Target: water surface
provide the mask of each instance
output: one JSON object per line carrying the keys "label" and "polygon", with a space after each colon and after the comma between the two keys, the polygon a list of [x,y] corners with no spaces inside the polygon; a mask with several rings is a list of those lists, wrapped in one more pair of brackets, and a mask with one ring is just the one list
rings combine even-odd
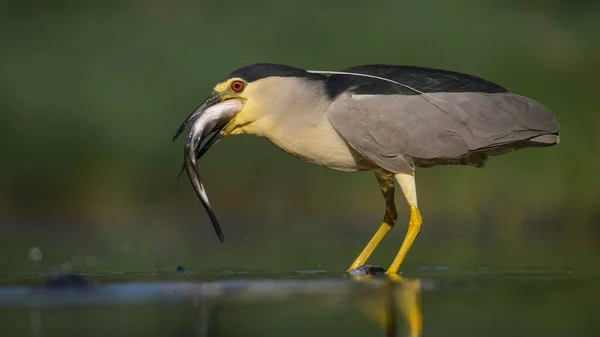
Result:
{"label": "water surface", "polygon": [[39,274],[4,274],[0,279],[0,325],[5,336],[582,336],[596,336],[600,329],[597,316],[599,288],[597,277],[574,274],[564,270],[491,270],[484,268],[472,271],[457,271],[444,267],[422,267],[420,275],[393,279],[381,276],[353,276],[346,273],[314,270],[269,274],[232,271],[205,274],[180,268],[172,273],[117,273],[61,275]]}

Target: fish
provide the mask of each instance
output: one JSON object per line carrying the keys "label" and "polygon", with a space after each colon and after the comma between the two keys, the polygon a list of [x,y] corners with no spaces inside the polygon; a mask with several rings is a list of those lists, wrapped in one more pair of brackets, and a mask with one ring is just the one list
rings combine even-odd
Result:
{"label": "fish", "polygon": [[[195,193],[201,202],[209,217],[216,234],[220,242],[223,243],[225,238],[217,217],[211,205],[201,177],[198,171],[198,167],[197,162],[208,150],[224,136],[223,130],[236,113],[242,109],[243,103],[238,99],[230,99],[224,100],[217,94],[213,92],[199,107],[195,109],[179,128],[173,139],[174,142],[188,127],[190,130],[186,139],[184,151],[184,162],[181,169],[180,176],[185,169]],[[199,146],[206,140],[203,146]]]}

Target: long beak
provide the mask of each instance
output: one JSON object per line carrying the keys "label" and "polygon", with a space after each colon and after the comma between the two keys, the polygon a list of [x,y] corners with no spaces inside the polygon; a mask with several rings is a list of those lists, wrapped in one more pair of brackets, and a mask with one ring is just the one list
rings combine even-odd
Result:
{"label": "long beak", "polygon": [[202,112],[221,101],[221,96],[213,92],[209,97],[207,97],[203,103],[192,112],[179,128],[173,138],[172,141],[176,140],[182,132],[195,122],[200,116]]}
{"label": "long beak", "polygon": [[[181,173],[186,170],[194,191],[202,203],[210,218],[214,229],[220,241],[224,243],[224,235],[216,216],[209,202],[208,198],[197,169],[197,161],[208,149],[212,145],[221,137],[221,131],[231,119],[242,107],[242,102],[236,99],[232,99],[221,102],[221,97],[213,93],[193,112],[189,116],[180,127],[175,136],[174,140],[186,129],[191,126],[191,129],[186,141],[184,153],[184,162]],[[212,134],[212,137],[201,149],[199,145],[205,140]]]}

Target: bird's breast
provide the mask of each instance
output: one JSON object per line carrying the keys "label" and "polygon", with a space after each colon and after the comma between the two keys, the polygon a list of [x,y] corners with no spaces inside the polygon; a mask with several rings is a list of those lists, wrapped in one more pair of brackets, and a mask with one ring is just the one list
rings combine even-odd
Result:
{"label": "bird's breast", "polygon": [[277,124],[270,130],[264,134],[271,142],[289,154],[310,163],[329,168],[344,171],[359,171],[371,168],[369,164],[370,162],[349,146],[341,136],[333,129],[326,116],[323,116],[319,121],[294,124],[285,122]]}

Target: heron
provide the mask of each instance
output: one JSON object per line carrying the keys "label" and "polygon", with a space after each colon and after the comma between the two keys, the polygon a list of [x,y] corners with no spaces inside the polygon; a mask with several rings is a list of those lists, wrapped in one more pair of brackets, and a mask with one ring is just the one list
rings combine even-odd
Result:
{"label": "heron", "polygon": [[378,229],[348,268],[350,272],[366,265],[368,259],[394,226],[398,216],[394,196],[396,183],[400,188],[410,210],[407,233],[385,274],[397,275],[422,226],[423,220],[418,204],[415,177],[415,169],[444,165],[460,165],[482,168],[490,157],[525,148],[548,147],[559,143],[559,124],[553,113],[537,101],[513,92],[501,85],[467,73],[412,65],[367,64],[349,67],[338,71],[314,70],[273,63],[253,63],[234,70],[217,82],[209,96],[188,117],[176,132],[173,141],[186,129],[190,129],[185,145],[183,166],[198,197],[202,201],[220,241],[224,242],[224,236],[197,171],[197,161],[220,140],[228,136],[245,134],[265,138],[285,152],[306,162],[343,172],[372,171],[385,201],[385,211]]}

